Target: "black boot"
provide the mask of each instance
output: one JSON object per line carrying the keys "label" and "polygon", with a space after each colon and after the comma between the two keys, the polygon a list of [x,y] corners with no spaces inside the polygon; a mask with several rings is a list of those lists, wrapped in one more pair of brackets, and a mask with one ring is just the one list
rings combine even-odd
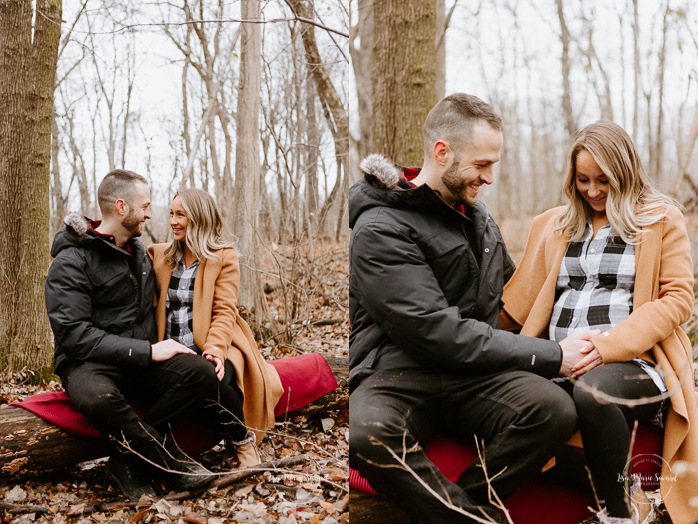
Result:
{"label": "black boot", "polygon": [[106,473],[111,479],[115,487],[125,496],[131,501],[138,501],[142,495],[147,495],[157,500],[157,494],[145,478],[137,458],[131,455],[126,455],[118,453],[114,453],[110,457],[106,465]]}
{"label": "black boot", "polygon": [[170,471],[166,474],[164,479],[169,487],[178,492],[186,491],[193,492],[201,490],[210,484],[216,477],[216,475],[188,456],[180,449],[175,441],[168,435],[165,441],[164,448],[167,454],[166,458],[167,466]]}
{"label": "black boot", "polygon": [[181,451],[169,433],[165,436],[157,430],[141,421],[136,428],[130,428],[129,434],[124,436],[120,439],[114,439],[119,444],[143,458],[144,467],[148,469],[151,477],[163,480],[169,488],[178,491],[185,491],[196,492],[207,486],[215,479],[216,475],[205,468]]}

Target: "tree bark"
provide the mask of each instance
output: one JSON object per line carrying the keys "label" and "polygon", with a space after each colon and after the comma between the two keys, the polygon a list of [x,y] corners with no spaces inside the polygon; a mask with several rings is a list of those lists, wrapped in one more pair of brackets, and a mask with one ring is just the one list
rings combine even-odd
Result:
{"label": "tree bark", "polygon": [[372,130],[374,150],[385,154],[402,165],[421,165],[424,157],[422,142],[422,127],[428,113],[435,103],[436,65],[436,0],[415,0],[407,3],[397,0],[384,0],[373,4],[375,24],[373,39],[373,53],[371,67],[373,115]]}
{"label": "tree bark", "polygon": [[[241,282],[238,303],[255,311],[257,318],[265,318],[266,302],[263,294],[260,274],[256,272],[257,264],[257,245],[258,215],[260,199],[261,171],[259,149],[260,136],[259,127],[259,116],[261,81],[261,24],[242,24],[241,33],[240,74],[238,87],[235,183],[234,230],[239,239],[242,253],[241,260]],[[241,4],[241,17],[245,20],[259,20],[261,16],[260,4],[255,0],[243,0]]]}
{"label": "tree bark", "polygon": [[44,300],[43,284],[49,262],[48,233],[50,221],[49,202],[51,139],[53,115],[53,98],[62,11],[61,0],[36,0],[36,15],[30,1],[0,0],[0,135],[0,237],[3,248],[0,252],[0,363],[13,369],[29,368],[41,375],[51,370],[52,354]]}
{"label": "tree bark", "polygon": [[[33,475],[72,466],[78,463],[108,455],[109,451],[105,441],[95,438],[85,437],[69,433],[47,422],[25,409],[14,406],[2,406],[0,410],[0,478],[13,478]],[[298,415],[312,416],[324,414],[330,411],[348,409],[348,370],[346,358],[326,358],[338,382],[338,388],[310,404],[298,410],[282,415],[278,419],[291,419]]]}

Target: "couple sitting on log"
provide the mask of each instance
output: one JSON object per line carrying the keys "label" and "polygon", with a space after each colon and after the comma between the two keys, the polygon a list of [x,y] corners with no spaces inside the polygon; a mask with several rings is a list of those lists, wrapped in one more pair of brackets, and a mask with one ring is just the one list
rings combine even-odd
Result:
{"label": "couple sitting on log", "polygon": [[[239,264],[234,240],[210,195],[197,189],[180,189],[169,208],[173,241],[145,247],[137,240],[151,214],[149,185],[144,177],[128,170],[111,170],[97,189],[102,221],[90,220],[73,213],[66,218],[66,227],[56,234],[51,253],[54,258],[45,283],[47,311],[55,338],[55,373],[61,378],[64,389],[89,422],[110,440],[112,451],[106,470],[118,488],[132,501],[145,494],[154,496],[153,480],[163,481],[177,491],[196,491],[208,485],[216,475],[185,455],[171,436],[171,427],[194,417],[210,422],[236,451],[240,467],[250,467],[260,462],[255,444],[274,423],[274,407],[282,392],[277,372],[264,362],[246,322],[239,316],[236,305],[239,282]],[[149,407],[140,418],[130,404],[135,400]]]}
{"label": "couple sitting on log", "polygon": [[[471,95],[454,94],[440,101],[430,112],[424,126],[424,163],[421,169],[401,168],[377,154],[361,162],[363,177],[350,192],[350,224],[353,230],[350,259],[350,462],[379,494],[420,522],[505,521],[492,501],[504,500],[539,473],[578,428],[594,489],[604,506],[597,516],[603,524],[645,522],[652,506],[627,467],[631,443],[631,425],[638,419],[664,427],[662,496],[674,523],[698,523],[698,505],[691,502],[698,480],[698,429],[691,346],[680,326],[692,316],[694,271],[684,219],[675,202],[652,186],[628,133],[612,122],[599,121],[583,129],[572,144],[563,191],[566,203],[535,217],[520,266],[515,270],[498,228],[477,196],[482,185],[493,182],[493,165],[501,158],[502,122],[490,105]],[[484,441],[480,456],[452,483],[429,462],[422,447],[437,433],[449,433],[464,442]],[[587,478],[584,469],[557,471],[557,477]],[[675,465],[678,476],[665,474]]]}

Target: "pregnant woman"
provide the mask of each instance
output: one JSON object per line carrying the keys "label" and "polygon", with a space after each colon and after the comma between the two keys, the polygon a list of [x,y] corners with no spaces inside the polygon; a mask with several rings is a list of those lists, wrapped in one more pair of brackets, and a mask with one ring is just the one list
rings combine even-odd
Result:
{"label": "pregnant woman", "polygon": [[156,275],[156,318],[159,340],[174,339],[200,354],[214,366],[219,380],[218,398],[209,400],[206,415],[212,418],[228,444],[235,448],[240,467],[251,467],[261,462],[255,444],[274,423],[274,407],[282,392],[277,372],[263,360],[249,326],[238,314],[237,303],[240,276],[238,258],[233,236],[229,232],[213,199],[208,193],[197,189],[180,189],[171,203],[170,219],[173,236],[172,242],[148,246]]}
{"label": "pregnant woman", "polygon": [[673,473],[685,460],[694,465],[698,459],[698,420],[693,376],[691,343],[680,326],[692,316],[694,279],[690,245],[683,216],[672,200],[658,191],[649,181],[632,140],[622,128],[611,122],[599,121],[581,130],[570,151],[567,176],[563,188],[566,205],[549,210],[534,219],[521,264],[504,290],[503,323],[525,335],[561,340],[576,331],[600,330],[591,340],[595,347],[583,357],[567,380],[558,381],[574,398],[584,450],[596,492],[606,505],[598,515],[601,523],[620,524],[643,522],[652,508],[636,477],[630,486],[626,469],[631,441],[629,426],[636,420],[647,420],[665,429],[661,491],[673,522],[698,522],[698,505],[690,504],[698,481],[696,467],[677,477]]}

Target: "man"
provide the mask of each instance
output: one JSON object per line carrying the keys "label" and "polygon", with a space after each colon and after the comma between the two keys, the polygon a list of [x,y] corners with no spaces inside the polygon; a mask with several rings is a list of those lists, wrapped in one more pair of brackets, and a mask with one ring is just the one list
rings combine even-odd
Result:
{"label": "man", "polygon": [[496,225],[477,198],[482,185],[493,183],[493,166],[499,159],[502,140],[502,122],[490,105],[468,94],[454,94],[440,101],[429,114],[424,125],[424,163],[421,169],[401,169],[380,155],[371,155],[360,164],[365,178],[352,187],[350,197],[350,224],[353,230],[350,252],[350,436],[350,460],[378,493],[422,523],[473,522],[465,513],[502,519],[489,502],[488,484],[480,460],[473,464],[453,484],[435,469],[420,447],[437,432],[449,432],[466,442],[485,441],[484,455],[491,486],[503,500],[536,474],[575,430],[576,416],[573,401],[548,378],[570,374],[571,367],[581,358],[581,351],[592,349],[587,335],[558,343],[516,335],[498,329],[502,287],[515,270]]}
{"label": "man", "polygon": [[[184,455],[167,434],[168,426],[192,415],[202,407],[205,398],[214,398],[217,382],[213,366],[190,349],[172,340],[157,342],[153,309],[154,279],[151,264],[144,247],[136,238],[141,235],[144,223],[151,217],[149,188],[145,178],[131,171],[115,170],[107,174],[99,186],[98,199],[103,221],[89,221],[74,213],[66,217],[66,227],[56,234],[51,253],[55,259],[50,267],[45,285],[47,310],[55,339],[54,367],[67,393],[90,423],[110,439],[114,450],[107,465],[107,471],[117,486],[129,499],[138,500],[142,494],[155,495],[147,477],[159,474],[170,487],[179,491],[200,489],[212,481],[215,475]],[[129,399],[138,399],[151,407],[141,420],[129,404]]]}

